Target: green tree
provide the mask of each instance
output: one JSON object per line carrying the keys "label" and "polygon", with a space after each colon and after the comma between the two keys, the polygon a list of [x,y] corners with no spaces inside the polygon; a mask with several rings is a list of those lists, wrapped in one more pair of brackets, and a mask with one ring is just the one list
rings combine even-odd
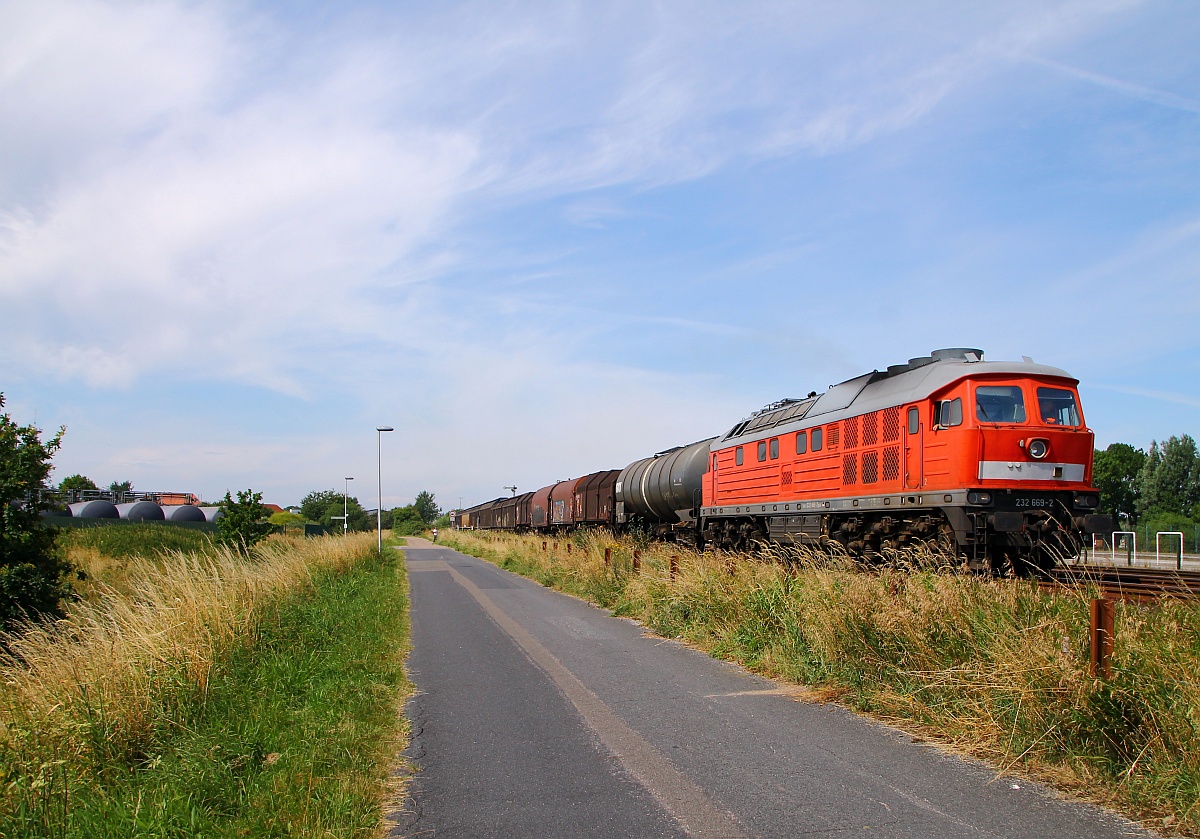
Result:
{"label": "green tree", "polygon": [[60,483],[58,489],[63,492],[83,490],[98,490],[98,486],[89,478],[80,474],[75,474],[63,479]]}
{"label": "green tree", "polygon": [[1138,478],[1147,458],[1146,452],[1124,443],[1113,443],[1104,450],[1095,452],[1093,475],[1093,480],[1101,495],[1101,509],[1109,512],[1118,523],[1121,517],[1127,517],[1131,523],[1137,523]]}
{"label": "green tree", "polygon": [[300,506],[300,514],[311,523],[319,523],[331,505],[335,500],[340,504],[343,498],[343,493],[332,489],[323,491],[312,491],[302,499]]}
{"label": "green tree", "polygon": [[273,530],[268,520],[268,511],[261,504],[261,493],[248,489],[238,492],[236,502],[228,491],[220,503],[223,513],[218,519],[218,541],[246,553]]}
{"label": "green tree", "polygon": [[426,529],[426,525],[415,504],[393,509],[391,527],[394,534],[400,536],[415,535],[421,533]]}
{"label": "green tree", "polygon": [[[44,442],[37,427],[17,425],[6,412],[0,416],[0,626],[10,628],[19,620],[61,613],[59,602],[70,593],[64,579],[71,566],[61,558],[55,544],[56,531],[43,525],[39,513],[44,507],[40,495],[51,470],[51,459],[60,446],[65,429],[60,428],[53,438]],[[4,404],[4,397],[0,392],[0,409]]]}
{"label": "green tree", "polygon": [[1162,444],[1161,449],[1155,440],[1152,444],[1138,478],[1138,512],[1142,517],[1170,513],[1188,516],[1200,501],[1200,459],[1195,441],[1188,434],[1181,437],[1172,436]]}
{"label": "green tree", "polygon": [[341,517],[345,511],[348,518],[348,530],[353,531],[365,531],[373,528],[373,523],[369,518],[367,513],[356,498],[352,496],[344,498],[340,493],[336,500],[329,504],[318,522],[332,532],[341,532],[343,528]]}
{"label": "green tree", "polygon": [[436,504],[434,494],[427,491],[422,491],[417,496],[412,506],[414,507],[425,526],[431,525],[441,512],[440,507]]}

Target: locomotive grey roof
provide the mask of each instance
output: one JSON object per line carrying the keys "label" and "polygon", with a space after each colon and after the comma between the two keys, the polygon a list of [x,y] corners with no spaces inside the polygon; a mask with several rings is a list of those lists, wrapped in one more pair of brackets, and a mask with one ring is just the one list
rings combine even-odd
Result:
{"label": "locomotive grey roof", "polygon": [[1061,369],[1035,363],[1027,359],[1021,362],[985,362],[982,350],[962,348],[934,350],[931,356],[911,359],[907,364],[890,366],[886,372],[874,371],[832,386],[822,395],[801,400],[786,400],[770,405],[734,426],[714,447],[722,447],[761,438],[765,430],[771,429],[772,435],[808,428],[827,422],[912,402],[924,398],[966,376],[996,375],[1047,376],[1065,379],[1074,384],[1078,381]]}

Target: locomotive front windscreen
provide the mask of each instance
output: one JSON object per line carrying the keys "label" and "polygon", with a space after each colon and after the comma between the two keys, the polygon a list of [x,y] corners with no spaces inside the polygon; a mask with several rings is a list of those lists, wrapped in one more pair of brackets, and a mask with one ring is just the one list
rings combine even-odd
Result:
{"label": "locomotive front windscreen", "polygon": [[1043,422],[1047,424],[1075,427],[1080,424],[1079,414],[1074,394],[1071,391],[1057,388],[1039,387],[1037,392],[1040,416]]}
{"label": "locomotive front windscreen", "polygon": [[992,423],[1025,423],[1026,415],[1022,390],[1019,386],[978,386],[975,395],[977,421]]}

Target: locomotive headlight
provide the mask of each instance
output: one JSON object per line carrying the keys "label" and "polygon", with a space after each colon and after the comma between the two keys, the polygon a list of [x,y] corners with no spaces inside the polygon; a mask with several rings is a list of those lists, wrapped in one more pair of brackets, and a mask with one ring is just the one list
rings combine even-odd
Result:
{"label": "locomotive headlight", "polygon": [[970,491],[967,496],[968,503],[974,505],[989,505],[992,500],[990,492]]}
{"label": "locomotive headlight", "polygon": [[1078,508],[1087,509],[1094,509],[1098,507],[1099,503],[1099,495],[1095,493],[1076,493],[1074,497],[1074,506]]}
{"label": "locomotive headlight", "polygon": [[1036,460],[1042,460],[1046,458],[1049,452],[1049,442],[1041,438],[1035,438],[1028,441],[1026,449],[1029,455]]}

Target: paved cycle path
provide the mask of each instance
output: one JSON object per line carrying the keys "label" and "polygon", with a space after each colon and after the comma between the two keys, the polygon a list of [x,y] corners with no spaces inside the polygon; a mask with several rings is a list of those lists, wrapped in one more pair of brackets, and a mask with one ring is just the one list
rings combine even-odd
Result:
{"label": "paved cycle path", "polygon": [[1093,806],[1063,801],[1042,788],[946,754],[835,706],[795,701],[789,689],[670,641],[649,636],[637,625],[471,557],[417,539],[405,550],[411,585],[413,646],[408,669],[418,691],[406,709],[414,728],[408,755],[416,771],[403,812],[395,814],[395,837],[725,837],[862,836],[917,839],[1149,836],[1137,826]]}

